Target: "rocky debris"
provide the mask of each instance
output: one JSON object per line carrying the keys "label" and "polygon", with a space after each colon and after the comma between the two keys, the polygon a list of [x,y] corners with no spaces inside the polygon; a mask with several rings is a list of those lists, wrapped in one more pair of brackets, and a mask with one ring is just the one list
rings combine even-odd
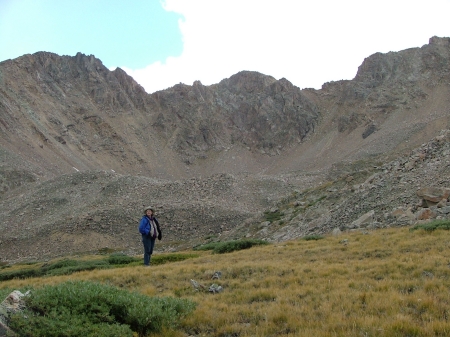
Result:
{"label": "rocky debris", "polygon": [[25,302],[24,302],[23,298],[30,295],[30,291],[28,291],[24,294],[17,290],[12,291],[0,304],[0,336],[14,336],[14,332],[9,329],[8,324],[9,318],[11,314],[19,312],[23,310],[26,306]]}
{"label": "rocky debris", "polygon": [[[450,219],[450,184],[450,130],[442,130],[439,135],[415,149],[408,156],[400,157],[381,166],[371,166],[363,163],[364,171],[355,171],[351,163],[347,169],[340,168],[341,176],[311,190],[300,193],[270,209],[284,215],[279,221],[266,221],[260,218],[259,223],[252,226],[251,229],[256,237],[270,241],[279,241],[314,234],[337,233],[349,230],[371,229],[411,225],[435,219]],[[328,177],[334,176],[335,172]]]}
{"label": "rocky debris", "polygon": [[219,293],[223,291],[223,287],[219,285],[214,283],[207,287],[200,283],[192,279],[190,281],[195,291],[206,291],[210,292],[214,294]]}
{"label": "rocky debris", "polygon": [[219,293],[223,291],[223,287],[216,284],[212,284],[209,288],[208,291],[213,293],[214,294]]}
{"label": "rocky debris", "polygon": [[211,278],[212,279],[220,279],[222,275],[222,272],[220,271],[216,271]]}
{"label": "rocky debris", "polygon": [[190,281],[195,290],[197,291],[206,289],[206,287],[200,283],[199,283],[196,281],[192,279]]}
{"label": "rocky debris", "polygon": [[[5,231],[1,235],[0,255],[3,262],[12,262],[24,259],[38,260],[69,253],[98,252],[108,247],[132,254],[139,254],[142,249],[137,227],[143,211],[143,207],[149,204],[154,206],[163,231],[163,240],[158,242],[156,249],[167,251],[191,247],[202,242],[205,238],[220,237],[227,232],[231,233],[244,222],[262,212],[268,204],[266,196],[270,195],[276,200],[291,191],[290,183],[281,183],[269,177],[256,179],[254,177],[225,174],[212,175],[207,177],[173,181],[143,177],[126,176],[106,171],[74,173],[43,182],[33,189],[18,189],[7,198],[0,200],[0,207],[8,211],[0,214],[0,220]],[[257,195],[252,194],[255,187],[261,193]]]}

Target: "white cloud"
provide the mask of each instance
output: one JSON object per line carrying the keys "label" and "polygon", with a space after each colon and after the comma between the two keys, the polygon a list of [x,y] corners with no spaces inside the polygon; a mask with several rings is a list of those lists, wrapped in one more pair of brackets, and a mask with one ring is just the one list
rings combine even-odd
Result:
{"label": "white cloud", "polygon": [[181,56],[152,64],[143,69],[124,69],[149,92],[165,89],[180,82],[191,84],[197,79],[206,85],[216,83],[242,70],[253,70],[278,78],[286,77],[296,86],[320,88],[324,82],[353,78],[364,58],[376,52],[396,51],[426,44],[431,36],[450,36],[450,29],[446,16],[450,11],[450,0],[411,1],[399,0],[362,1],[350,0],[319,0],[314,1],[292,0],[165,0],[164,9],[182,14],[184,18],[179,24],[183,36],[184,48]]}

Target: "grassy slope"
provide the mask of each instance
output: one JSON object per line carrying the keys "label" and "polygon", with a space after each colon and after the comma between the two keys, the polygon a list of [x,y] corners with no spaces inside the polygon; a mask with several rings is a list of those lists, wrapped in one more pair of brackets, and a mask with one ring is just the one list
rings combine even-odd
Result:
{"label": "grassy slope", "polygon": [[[330,236],[320,240],[301,240],[272,245],[254,247],[250,249],[226,254],[197,253],[199,257],[148,268],[134,266],[117,269],[86,271],[70,275],[0,282],[0,294],[7,289],[19,289],[25,292],[30,285],[55,284],[69,279],[98,281],[137,291],[150,296],[170,296],[190,299],[198,303],[197,310],[184,321],[180,331],[165,331],[159,336],[184,336],[189,335],[222,336],[427,336],[450,336],[450,250],[450,232],[442,230],[428,232],[420,230],[410,232],[407,227],[369,232],[346,233],[336,237]],[[223,293],[215,294],[204,291],[195,291],[191,284],[191,278],[208,287],[215,282],[224,288]],[[219,269],[222,273],[221,279],[212,281],[211,276]]]}

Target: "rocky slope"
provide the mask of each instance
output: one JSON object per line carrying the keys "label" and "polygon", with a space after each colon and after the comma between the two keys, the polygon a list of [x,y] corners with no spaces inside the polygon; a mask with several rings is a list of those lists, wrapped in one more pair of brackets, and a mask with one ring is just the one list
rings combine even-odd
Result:
{"label": "rocky slope", "polygon": [[[448,217],[448,176],[450,112],[450,39],[433,37],[428,45],[395,53],[375,54],[365,59],[353,80],[327,83],[319,90],[297,88],[286,79],[277,80],[263,74],[243,71],[212,86],[179,84],[169,89],[149,94],[122,70],[109,71],[92,55],[61,56],[41,52],[0,63],[0,260],[7,262],[35,259],[109,248],[139,253],[141,244],[136,228],[143,206],[150,204],[156,208],[164,229],[164,239],[159,245],[160,250],[181,249],[210,240],[255,236],[274,242],[308,235],[368,226],[372,228],[413,223],[427,218]],[[430,188],[425,195],[442,194],[439,203],[416,205],[424,197],[416,194],[421,188]]]}
{"label": "rocky slope", "polygon": [[305,236],[352,230],[365,230],[395,226],[407,226],[426,222],[432,219],[450,219],[450,130],[443,130],[435,138],[415,149],[408,155],[399,157],[389,162],[378,162],[371,159],[344,164],[337,164],[328,173],[327,180],[311,189],[297,191],[282,200],[249,228],[241,232],[241,235],[255,237],[271,241],[281,241]]}

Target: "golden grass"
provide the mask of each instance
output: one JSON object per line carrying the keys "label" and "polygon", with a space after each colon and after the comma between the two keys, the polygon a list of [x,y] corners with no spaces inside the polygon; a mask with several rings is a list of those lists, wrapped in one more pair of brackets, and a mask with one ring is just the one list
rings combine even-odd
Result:
{"label": "golden grass", "polygon": [[[330,236],[318,241],[308,241],[302,240],[257,247],[233,253],[214,255],[208,252],[200,252],[200,257],[153,267],[131,267],[78,273],[68,276],[8,281],[0,283],[0,288],[19,288],[24,290],[31,285],[53,284],[68,280],[89,280],[104,282],[152,296],[169,296],[187,298],[198,303],[196,311],[183,321],[180,331],[164,331],[158,336],[309,336],[450,336],[450,232],[440,230],[430,233],[419,231],[410,232],[406,227],[374,231],[369,233],[355,232],[336,237]],[[215,294],[194,290],[190,282],[191,278],[209,287],[214,282],[224,287],[223,293]],[[219,269],[222,273],[221,279],[212,281],[211,276]]]}

